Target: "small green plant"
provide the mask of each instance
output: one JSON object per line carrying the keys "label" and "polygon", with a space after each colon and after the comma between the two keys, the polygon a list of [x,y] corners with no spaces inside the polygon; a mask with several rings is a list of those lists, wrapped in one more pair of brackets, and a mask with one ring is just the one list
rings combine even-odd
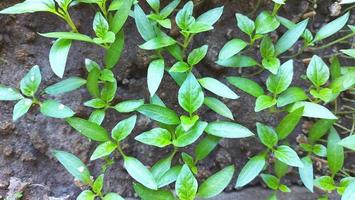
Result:
{"label": "small green plant", "polygon": [[[56,39],[49,53],[50,67],[58,77],[63,78],[67,59],[73,41],[79,41],[101,46],[105,52],[102,66],[89,58],[85,58],[86,78],[69,77],[39,91],[41,79],[40,66],[35,66],[21,79],[19,89],[0,84],[0,101],[17,101],[14,107],[13,120],[17,120],[28,112],[31,107],[38,106],[42,114],[49,117],[63,119],[80,134],[97,145],[89,161],[104,160],[100,173],[94,178],[86,164],[73,154],[57,150],[52,155],[86,188],[78,195],[77,200],[123,200],[119,194],[105,191],[105,173],[117,160],[113,154],[118,153],[123,161],[123,166],[133,180],[133,189],[142,200],[160,199],[169,200],[178,199],[182,200],[205,199],[217,196],[230,184],[235,173],[234,165],[227,165],[203,181],[197,181],[196,176],[199,172],[199,163],[212,153],[222,139],[234,139],[251,137],[255,135],[250,129],[236,122],[232,112],[220,98],[236,100],[240,97],[223,82],[212,77],[200,77],[197,72],[209,49],[208,44],[192,48],[191,43],[195,35],[210,31],[223,14],[224,6],[211,9],[197,17],[194,16],[194,2],[188,1],[179,10],[180,0],[172,0],[164,8],[159,0],[146,0],[152,10],[146,15],[138,1],[128,0],[28,0],[0,11],[1,14],[14,14],[38,12],[50,12],[64,20],[72,31],[41,33],[44,37]],[[245,68],[256,67],[261,68],[250,77],[267,72],[265,87],[248,77],[231,76],[226,78],[230,84],[256,98],[254,112],[267,111],[271,114],[285,112],[284,118],[274,127],[256,121],[257,138],[264,149],[251,157],[238,174],[235,187],[240,189],[259,177],[273,192],[269,199],[277,199],[277,192],[292,192],[282,179],[295,167],[302,182],[309,191],[313,192],[315,187],[327,192],[321,199],[328,199],[328,193],[335,191],[345,200],[353,200],[355,187],[354,171],[345,167],[345,148],[355,151],[354,128],[347,130],[348,135],[342,138],[334,127],[341,127],[336,121],[344,114],[351,114],[354,122],[354,110],[343,112],[338,109],[337,102],[342,92],[353,92],[355,81],[354,68],[342,66],[340,57],[354,59],[354,48],[343,49],[331,57],[328,68],[326,60],[316,55],[312,57],[302,78],[305,83],[301,86],[293,86],[295,58],[302,56],[304,51],[324,49],[355,36],[354,26],[349,25],[351,33],[330,42],[326,41],[345,26],[350,16],[350,11],[325,25],[314,35],[307,27],[309,19],[296,23],[277,15],[286,0],[274,0],[273,11],[261,11],[254,20],[240,13],[236,13],[237,27],[248,36],[246,40],[235,38],[227,42],[220,51],[216,63],[225,67]],[[113,69],[118,62],[124,47],[124,25],[129,16],[133,17],[137,29],[144,41],[139,47],[152,53],[147,73],[147,86],[150,96],[148,103],[143,99],[126,100],[116,103],[117,83]],[[152,167],[148,167],[135,157],[127,155],[121,147],[123,141],[133,133],[139,113],[155,121],[154,127],[136,135],[134,139],[144,144],[167,150],[168,154],[159,159]],[[85,86],[91,97],[82,104],[92,110],[87,119],[77,117],[72,109],[48,97],[59,96]],[[80,3],[93,4],[97,10],[93,22],[94,37],[80,33],[69,13],[70,8]],[[176,104],[182,107],[175,110],[166,106],[158,94],[165,74],[171,76],[177,85]],[[110,133],[102,125],[109,108],[121,113],[137,112],[117,123]],[[296,143],[289,138],[304,117],[317,119],[304,137]],[[225,118],[209,123],[199,111],[204,106]],[[314,171],[314,166],[319,160],[326,164],[328,172],[319,177]],[[275,42],[269,34],[278,29],[281,25],[289,29]],[[285,55],[300,39],[303,45],[295,55]],[[180,34],[174,37],[167,34],[175,25]],[[187,151],[189,146],[193,153]]]}

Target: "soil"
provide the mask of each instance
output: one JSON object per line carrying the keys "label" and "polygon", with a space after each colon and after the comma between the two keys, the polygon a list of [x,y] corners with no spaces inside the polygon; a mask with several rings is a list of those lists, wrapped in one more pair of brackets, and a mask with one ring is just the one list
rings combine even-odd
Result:
{"label": "soil", "polygon": [[[61,120],[50,119],[39,114],[38,108],[33,108],[26,116],[15,122],[11,122],[13,102],[0,102],[0,199],[22,191],[25,199],[73,199],[81,191],[75,184],[72,177],[51,155],[51,151],[59,149],[70,152],[78,156],[89,165],[91,172],[95,175],[99,173],[101,162],[88,162],[90,156],[97,144],[89,141],[77,133]],[[0,82],[17,88],[19,81],[32,65],[40,65],[43,78],[42,89],[60,80],[52,72],[49,66],[48,55],[52,43],[51,39],[41,37],[37,33],[57,31],[68,29],[60,19],[48,13],[38,13],[12,16],[0,15]],[[226,82],[224,77],[234,75],[243,76],[254,73],[257,69],[251,69],[240,71],[236,69],[222,69],[214,63],[223,44],[232,38],[245,36],[237,29],[234,14],[238,12],[246,14],[253,12],[257,1],[217,0],[200,0],[197,9],[197,14],[222,4],[226,6],[222,18],[215,26],[213,31],[199,35],[193,41],[192,47],[197,47],[207,43],[210,47],[206,60],[197,66],[195,73],[200,76],[212,76]],[[148,53],[137,47],[143,42],[136,29],[131,17],[125,27],[126,37],[126,47],[119,64],[115,69],[119,87],[116,101],[127,99],[149,98],[146,86],[146,71],[150,58]],[[234,164],[239,172],[249,158],[264,149],[255,138],[222,140],[210,157],[198,164],[200,171],[197,179],[202,180],[227,165]],[[332,0],[319,0],[317,7],[305,0],[288,0],[287,5],[280,10],[280,15],[296,21],[302,18],[303,14],[315,11],[316,15],[312,19],[309,28],[314,31],[335,17],[337,11],[330,11]],[[260,122],[275,126],[284,115],[265,112],[256,113],[253,111],[255,99],[238,90],[241,99],[224,101],[232,111],[237,122],[255,131],[255,123]],[[170,150],[161,150],[140,143],[134,140],[134,136],[156,125],[150,120],[140,115],[134,132],[129,139],[124,142],[124,151],[128,154],[136,157],[149,167]],[[85,77],[84,58],[89,58],[98,62],[102,62],[103,50],[91,45],[75,42],[70,51],[65,77],[74,76]],[[106,191],[118,192],[124,197],[135,197],[131,184],[132,180],[122,166],[122,161],[118,161],[107,171],[105,186]],[[82,102],[90,99],[85,89],[80,90],[55,98],[76,111],[80,117],[88,117],[90,110],[83,107]],[[93,6],[81,5],[72,9],[72,15],[80,31],[87,34],[92,34],[92,20],[95,10]],[[244,197],[237,194],[224,194],[214,199],[258,199],[265,196],[264,187],[260,180],[256,180],[240,192]],[[170,108],[179,109],[176,101],[178,88],[170,77],[165,76],[158,94]],[[309,52],[295,60],[295,72],[293,85],[305,86],[305,81],[299,77],[304,74],[308,62],[303,62],[313,54]],[[312,120],[304,119],[291,136],[289,141],[295,148],[296,138],[306,133]],[[107,115],[104,125],[109,131],[119,121],[129,116],[110,111]],[[296,170],[292,170],[283,180],[288,186],[301,186]],[[200,113],[206,121],[211,121],[223,118],[205,108]],[[345,44],[341,44],[326,50],[314,53],[323,56],[330,55]],[[355,169],[355,158],[349,154],[346,160],[346,168]],[[18,0],[0,1],[0,9],[13,5]],[[270,1],[261,1],[259,10],[272,9]],[[267,72],[253,78],[260,83],[265,82]],[[343,118],[339,123],[348,128],[352,125],[350,119]],[[298,192],[280,196],[280,199],[295,199]],[[235,193],[234,180],[224,192]],[[272,33],[274,39],[278,38],[285,30]],[[324,174],[325,168],[319,167],[315,174]],[[342,63],[346,65],[355,65],[345,58]],[[295,187],[300,195],[305,194],[305,190]],[[355,16],[352,15],[349,24],[354,24]],[[298,44],[289,54],[297,52]],[[314,199],[313,195],[301,199]],[[343,94],[348,98],[353,99],[350,94]],[[182,151],[191,152],[191,147]],[[342,101],[339,106],[349,103]],[[42,94],[42,98],[49,97]],[[114,155],[120,160],[119,155]]]}

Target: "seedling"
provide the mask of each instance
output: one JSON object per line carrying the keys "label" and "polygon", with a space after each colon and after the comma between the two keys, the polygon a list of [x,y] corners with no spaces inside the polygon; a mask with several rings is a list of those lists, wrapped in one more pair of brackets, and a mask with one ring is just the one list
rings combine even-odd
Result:
{"label": "seedling", "polygon": [[[54,73],[60,78],[64,77],[67,58],[74,40],[101,46],[106,51],[102,66],[90,59],[85,59],[87,78],[69,77],[41,90],[41,74],[39,66],[34,66],[21,80],[19,89],[0,84],[0,101],[17,101],[13,114],[14,121],[26,114],[31,107],[38,106],[42,114],[49,117],[63,119],[74,129],[89,140],[98,144],[91,156],[89,161],[104,160],[100,173],[94,178],[86,165],[73,154],[61,151],[54,151],[53,155],[86,189],[80,193],[77,200],[123,200],[120,194],[104,191],[104,183],[109,177],[104,174],[117,160],[115,154],[119,154],[123,161],[123,167],[133,179],[133,188],[141,199],[146,200],[157,198],[171,200],[178,199],[183,200],[204,199],[214,197],[222,192],[232,180],[235,170],[233,164],[224,167],[203,181],[197,181],[196,176],[199,172],[199,163],[212,153],[222,139],[233,139],[253,137],[254,133],[246,127],[234,121],[234,114],[221,99],[207,95],[207,91],[221,98],[236,100],[240,97],[222,81],[212,77],[199,77],[198,70],[209,49],[208,45],[190,47],[195,35],[212,30],[223,13],[223,6],[212,9],[197,17],[194,16],[194,4],[191,0],[180,6],[180,0],[172,0],[164,8],[159,0],[146,0],[152,10],[147,15],[137,2],[132,0],[80,0],[42,1],[28,0],[1,11],[0,14],[14,14],[38,12],[50,12],[64,20],[72,31],[41,33],[42,36],[56,39],[49,53],[50,65]],[[338,119],[342,114],[337,107],[337,100],[342,92],[352,90],[355,83],[353,68],[342,66],[340,58],[354,58],[354,48],[342,49],[328,61],[316,55],[311,58],[303,78],[307,88],[293,85],[295,62],[293,58],[301,56],[305,49],[317,50],[329,47],[354,36],[354,26],[350,25],[351,33],[330,42],[326,41],[345,26],[350,16],[349,11],[322,27],[315,35],[307,28],[309,18],[296,23],[277,15],[286,0],[273,0],[274,6],[273,11],[261,11],[254,20],[240,13],[236,13],[237,26],[249,39],[233,38],[224,45],[219,54],[216,63],[225,67],[247,68],[256,66],[261,69],[254,76],[266,71],[267,77],[264,87],[250,78],[233,76],[226,79],[229,83],[256,98],[254,111],[287,112],[275,128],[260,122],[256,123],[257,138],[264,150],[251,157],[241,170],[236,181],[235,187],[240,188],[248,184],[260,175],[261,179],[273,192],[269,199],[277,199],[277,192],[291,192],[290,188],[284,184],[283,179],[293,167],[297,169],[301,181],[308,190],[313,192],[315,187],[328,192],[336,191],[345,200],[352,200],[355,192],[354,170],[344,168],[345,158],[344,148],[355,151],[355,139],[352,128],[346,137],[342,138],[335,128]],[[142,99],[127,100],[116,103],[117,81],[113,69],[118,62],[124,47],[124,24],[129,16],[133,17],[138,31],[144,40],[139,47],[152,53],[147,73],[147,86],[150,96],[149,103]],[[123,140],[132,135],[138,117],[137,113],[143,115],[156,122],[154,127],[135,136],[135,140],[144,144],[171,151],[150,167],[146,166],[137,158],[127,155],[121,147]],[[82,104],[92,110],[88,119],[76,117],[74,111],[68,107],[47,97],[62,95],[85,86],[91,97]],[[70,8],[79,3],[93,4],[99,10],[95,13],[92,29],[96,35],[86,35],[81,33],[69,14]],[[164,75],[170,75],[177,84],[176,104],[181,107],[181,113],[168,107],[159,96],[159,91]],[[303,116],[318,119],[309,130],[308,134],[296,144],[289,137],[301,121]],[[125,114],[137,112],[117,123],[110,133],[102,125],[109,108]],[[225,118],[209,123],[199,111],[204,105]],[[313,167],[317,161],[322,161],[328,168],[330,172],[317,177]],[[288,29],[276,42],[269,35],[281,25]],[[291,48],[302,39],[303,45],[295,55],[286,55]],[[181,35],[175,37],[168,35],[169,30],[175,25]],[[192,147],[193,153],[185,151],[187,147]],[[260,56],[250,53],[255,48]],[[170,18],[177,9],[175,20]],[[330,108],[334,103],[334,111]],[[354,114],[353,110],[346,114]]]}

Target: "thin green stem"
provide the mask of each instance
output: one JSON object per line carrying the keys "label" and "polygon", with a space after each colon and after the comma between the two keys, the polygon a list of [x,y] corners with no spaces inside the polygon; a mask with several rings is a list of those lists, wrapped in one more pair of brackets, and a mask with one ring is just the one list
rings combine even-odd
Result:
{"label": "thin green stem", "polygon": [[355,36],[355,32],[351,33],[338,39],[331,42],[325,45],[318,47],[312,48],[312,50],[319,50],[327,48],[336,44],[342,41]]}
{"label": "thin green stem", "polygon": [[281,7],[283,5],[279,4],[276,3],[274,6],[272,14],[273,16],[277,16],[276,15],[278,11]]}
{"label": "thin green stem", "polygon": [[120,145],[120,143],[117,143],[117,148],[120,153],[123,157],[127,157],[127,156],[123,151]]}
{"label": "thin green stem", "polygon": [[106,19],[107,21],[108,19],[108,12],[106,4],[106,1],[103,2],[103,3],[99,5],[101,11]]}

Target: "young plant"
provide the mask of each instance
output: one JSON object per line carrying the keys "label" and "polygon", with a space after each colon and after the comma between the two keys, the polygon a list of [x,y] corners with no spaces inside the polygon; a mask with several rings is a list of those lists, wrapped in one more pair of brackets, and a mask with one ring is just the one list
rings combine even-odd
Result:
{"label": "young plant", "polygon": [[[54,118],[67,118],[71,117],[76,113],[68,107],[60,103],[55,100],[49,99],[42,101],[37,96],[38,92],[42,79],[40,68],[38,65],[32,67],[30,71],[24,76],[20,82],[20,91],[17,89],[3,85],[0,85],[0,101],[17,101],[14,107],[13,112],[13,121],[17,120],[27,113],[31,107],[36,106],[40,106],[40,111],[43,115]],[[79,88],[87,82],[85,80],[78,77],[72,77],[68,79],[54,85],[48,87],[43,91],[48,94],[61,93],[68,92]]]}

